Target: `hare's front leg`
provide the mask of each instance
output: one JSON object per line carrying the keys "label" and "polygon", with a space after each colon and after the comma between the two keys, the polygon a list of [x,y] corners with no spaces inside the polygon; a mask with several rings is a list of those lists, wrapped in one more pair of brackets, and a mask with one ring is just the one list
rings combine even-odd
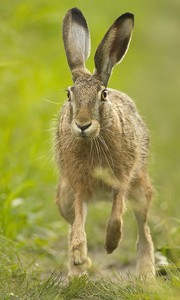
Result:
{"label": "hare's front leg", "polygon": [[57,203],[60,209],[61,214],[66,220],[70,224],[69,241],[69,276],[79,275],[85,273],[87,269],[91,264],[91,260],[87,256],[87,247],[86,234],[84,228],[86,218],[87,210],[86,203],[83,203],[82,198],[76,198],[72,189],[67,180],[63,179],[58,187],[57,194]]}
{"label": "hare's front leg", "polygon": [[149,206],[151,200],[152,194],[152,189],[150,181],[147,174],[143,174],[143,177],[139,179],[136,183],[132,188],[131,192],[132,200],[132,204],[138,226],[139,235],[137,243],[137,256],[136,271],[137,275],[150,276],[154,276],[155,274],[154,246],[151,236],[150,230],[147,224],[147,217]]}
{"label": "hare's front leg", "polygon": [[87,270],[91,265],[91,261],[89,257],[87,255],[87,243],[85,229],[84,229],[87,212],[87,204],[82,201],[81,197],[76,197],[74,203],[74,214],[75,216],[73,224],[72,224],[70,229],[69,250],[69,254],[70,266],[69,275],[71,276],[85,274]]}
{"label": "hare's front leg", "polygon": [[122,217],[124,206],[124,195],[126,194],[121,191],[115,191],[114,194],[113,203],[111,212],[108,223],[107,227],[106,240],[106,247],[107,253],[111,253],[116,249],[121,238],[122,232]]}

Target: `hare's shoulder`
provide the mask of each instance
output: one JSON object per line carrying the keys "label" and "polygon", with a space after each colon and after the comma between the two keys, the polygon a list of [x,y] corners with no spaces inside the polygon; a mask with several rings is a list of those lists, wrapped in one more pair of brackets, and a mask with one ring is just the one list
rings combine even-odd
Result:
{"label": "hare's shoulder", "polygon": [[134,128],[137,133],[139,132],[140,137],[142,135],[148,137],[149,134],[146,125],[143,120],[139,113],[135,103],[128,95],[120,91],[112,89],[109,89],[110,95],[110,99],[112,102],[115,109],[118,113],[119,117],[123,120],[123,125],[128,127],[129,129],[129,124],[131,124],[131,128]]}
{"label": "hare's shoulder", "polygon": [[137,109],[135,104],[133,100],[126,94],[120,91],[113,89],[108,89],[109,93],[109,97],[110,99],[114,105],[115,106],[121,108],[125,114],[126,113],[137,114]]}

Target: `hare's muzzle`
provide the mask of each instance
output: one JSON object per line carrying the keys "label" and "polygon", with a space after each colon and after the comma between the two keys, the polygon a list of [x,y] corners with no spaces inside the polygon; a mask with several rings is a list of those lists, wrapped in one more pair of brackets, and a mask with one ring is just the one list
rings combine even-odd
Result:
{"label": "hare's muzzle", "polygon": [[90,137],[91,135],[92,127],[93,129],[92,122],[90,121],[86,122],[86,123],[75,120],[72,127],[75,134],[80,137],[84,138],[86,137]]}
{"label": "hare's muzzle", "polygon": [[92,122],[91,122],[87,124],[81,125],[83,124],[79,124],[76,122],[77,127],[80,129],[81,129],[82,133],[83,132],[91,126]]}
{"label": "hare's muzzle", "polygon": [[75,134],[80,137],[89,137],[93,128],[93,122],[89,113],[86,109],[82,108],[77,113],[74,119],[72,124],[72,128]]}
{"label": "hare's muzzle", "polygon": [[98,136],[100,130],[100,126],[98,122],[95,120],[89,120],[85,122],[81,122],[77,119],[72,122],[72,129],[76,136],[80,137],[81,138],[93,138],[97,136]]}

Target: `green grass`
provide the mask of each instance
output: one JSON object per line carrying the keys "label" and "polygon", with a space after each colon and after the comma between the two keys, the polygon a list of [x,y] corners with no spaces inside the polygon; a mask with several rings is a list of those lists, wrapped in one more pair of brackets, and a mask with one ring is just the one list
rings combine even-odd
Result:
{"label": "green grass", "polygon": [[116,278],[110,280],[99,275],[87,277],[86,275],[68,280],[62,276],[62,273],[53,272],[47,279],[43,279],[37,272],[32,272],[29,276],[28,271],[24,272],[19,266],[16,270],[15,266],[11,273],[8,272],[6,268],[2,268],[0,272],[1,280],[1,299],[30,299],[41,299],[46,300],[57,299],[101,299],[105,300],[114,299],[144,299],[148,300],[156,299],[160,300],[173,299],[179,299],[180,283],[179,279],[180,275],[178,270],[173,267],[167,270],[166,278],[158,277],[154,280],[142,280],[131,275],[123,277],[116,273]]}
{"label": "green grass", "polygon": [[[92,6],[92,1],[61,1],[7,0],[0,3],[1,18],[0,23],[0,135],[0,293],[0,299],[174,299],[178,298],[180,279],[179,273],[180,241],[179,200],[180,196],[179,181],[180,177],[179,158],[180,149],[179,128],[179,104],[180,84],[179,65],[180,61],[179,18],[180,4],[179,0],[163,0],[143,2],[139,0],[135,1],[113,1],[113,5],[106,1],[98,0]],[[56,184],[59,178],[52,162],[51,140],[53,131],[52,120],[60,109],[65,98],[65,90],[71,83],[71,77],[66,60],[60,33],[60,25],[66,10],[74,6],[80,7],[87,18],[92,38],[92,54],[87,63],[88,69],[93,70],[93,54],[100,40],[111,23],[123,12],[130,11],[135,13],[135,30],[130,49],[122,64],[115,68],[109,86],[119,89],[129,94],[135,101],[150,130],[152,139],[152,151],[149,167],[157,192],[150,213],[149,221],[156,248],[172,263],[167,267],[166,276],[158,278],[152,282],[143,282],[134,277],[114,279],[114,273],[135,258],[136,222],[129,209],[125,215],[124,230],[124,238],[119,248],[112,256],[106,255],[103,247],[106,224],[110,208],[110,203],[94,203],[90,206],[87,224],[88,242],[90,253],[94,261],[89,278],[84,277],[75,279],[68,283],[67,278],[67,238],[68,226],[60,216],[54,203]],[[105,268],[112,275],[110,279],[98,274]]]}

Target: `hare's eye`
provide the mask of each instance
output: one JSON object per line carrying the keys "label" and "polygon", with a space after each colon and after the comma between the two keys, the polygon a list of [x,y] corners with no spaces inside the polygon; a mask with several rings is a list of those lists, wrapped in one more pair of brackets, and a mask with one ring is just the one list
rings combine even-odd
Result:
{"label": "hare's eye", "polygon": [[101,93],[101,99],[102,101],[106,101],[107,97],[107,90],[105,88]]}
{"label": "hare's eye", "polygon": [[69,102],[71,99],[71,94],[69,90],[67,90],[67,96]]}

